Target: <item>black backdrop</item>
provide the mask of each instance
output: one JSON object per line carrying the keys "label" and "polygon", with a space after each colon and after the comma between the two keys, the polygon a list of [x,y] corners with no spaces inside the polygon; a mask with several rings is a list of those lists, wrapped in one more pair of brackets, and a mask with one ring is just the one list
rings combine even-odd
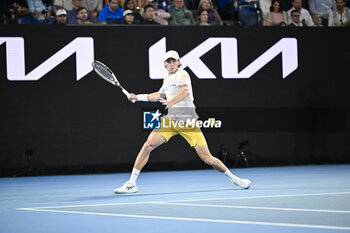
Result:
{"label": "black backdrop", "polygon": [[[279,165],[350,162],[349,110],[350,105],[349,82],[349,30],[341,28],[243,28],[221,27],[128,27],[99,26],[71,27],[12,25],[0,25],[0,37],[23,37],[25,42],[26,72],[31,71],[57,51],[77,37],[93,37],[95,58],[104,62],[112,68],[126,88],[135,93],[148,93],[159,90],[162,80],[151,80],[148,76],[148,48],[163,37],[167,38],[167,48],[177,50],[181,57],[209,37],[237,37],[240,70],[246,66],[283,37],[295,37],[298,41],[299,68],[286,78],[282,79],[282,63],[280,54],[249,79],[225,79],[221,78],[220,46],[216,46],[201,58],[218,78],[209,80],[199,79],[187,68],[192,80],[196,105],[201,113],[225,111],[224,117],[238,123],[238,128],[205,132],[211,152],[217,155],[221,144],[229,145],[231,161],[236,156],[238,143],[249,139],[250,144],[247,148],[249,162],[253,165]],[[76,82],[75,54],[67,59],[38,81],[8,81],[6,73],[6,44],[1,44],[0,49],[0,159],[1,175],[8,175],[15,170],[26,166],[26,161],[22,155],[26,149],[34,149],[32,164],[40,174],[83,172],[114,172],[130,170],[138,151],[149,133],[142,130],[142,108],[147,107],[159,107],[159,104],[145,103],[130,104],[121,92],[101,80],[93,72]],[[207,167],[199,161],[194,152],[181,137],[177,137],[154,151],[146,169],[182,169]],[[289,114],[308,117],[300,127],[289,127],[291,119],[283,119]],[[307,126],[316,123],[315,127]]]}

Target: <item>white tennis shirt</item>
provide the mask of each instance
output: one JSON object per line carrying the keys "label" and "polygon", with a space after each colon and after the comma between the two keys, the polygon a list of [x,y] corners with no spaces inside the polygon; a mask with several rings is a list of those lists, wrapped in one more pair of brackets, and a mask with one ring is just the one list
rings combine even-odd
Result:
{"label": "white tennis shirt", "polygon": [[189,94],[186,98],[171,106],[168,110],[168,117],[172,120],[178,121],[182,120],[186,121],[188,119],[198,119],[198,115],[196,114],[195,109],[193,93],[190,76],[185,70],[179,68],[174,74],[168,75],[164,78],[162,86],[159,91],[160,94],[165,94],[167,100],[170,100],[177,96],[181,90],[181,85],[187,85]]}

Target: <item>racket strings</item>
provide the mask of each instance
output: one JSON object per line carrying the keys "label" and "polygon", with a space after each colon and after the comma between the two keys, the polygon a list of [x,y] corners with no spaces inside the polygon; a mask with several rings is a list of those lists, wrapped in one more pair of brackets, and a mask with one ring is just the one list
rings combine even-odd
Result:
{"label": "racket strings", "polygon": [[96,68],[106,79],[110,79],[108,80],[114,81],[114,80],[113,76],[109,70],[104,67],[97,64],[96,67]]}

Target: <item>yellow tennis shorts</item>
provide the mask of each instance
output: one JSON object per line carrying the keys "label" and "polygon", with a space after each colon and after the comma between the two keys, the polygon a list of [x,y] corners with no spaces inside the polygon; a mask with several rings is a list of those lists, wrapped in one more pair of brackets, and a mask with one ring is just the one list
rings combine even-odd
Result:
{"label": "yellow tennis shorts", "polygon": [[189,126],[184,125],[180,126],[179,122],[175,121],[172,120],[167,117],[162,117],[161,120],[161,128],[159,129],[155,129],[156,132],[159,132],[165,139],[167,143],[170,139],[170,138],[178,134],[179,134],[189,143],[191,147],[198,146],[202,146],[207,145],[206,139],[205,138],[200,128],[196,127],[195,125],[193,126],[189,125]]}

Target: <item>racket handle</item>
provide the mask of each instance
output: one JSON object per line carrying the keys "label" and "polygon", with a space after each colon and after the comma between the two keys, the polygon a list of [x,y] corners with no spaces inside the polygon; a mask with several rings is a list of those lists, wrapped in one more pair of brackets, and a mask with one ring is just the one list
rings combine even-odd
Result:
{"label": "racket handle", "polygon": [[[123,89],[122,90],[122,91],[129,99],[130,95],[130,94],[127,90]],[[131,101],[134,103],[137,101],[133,100]]]}

